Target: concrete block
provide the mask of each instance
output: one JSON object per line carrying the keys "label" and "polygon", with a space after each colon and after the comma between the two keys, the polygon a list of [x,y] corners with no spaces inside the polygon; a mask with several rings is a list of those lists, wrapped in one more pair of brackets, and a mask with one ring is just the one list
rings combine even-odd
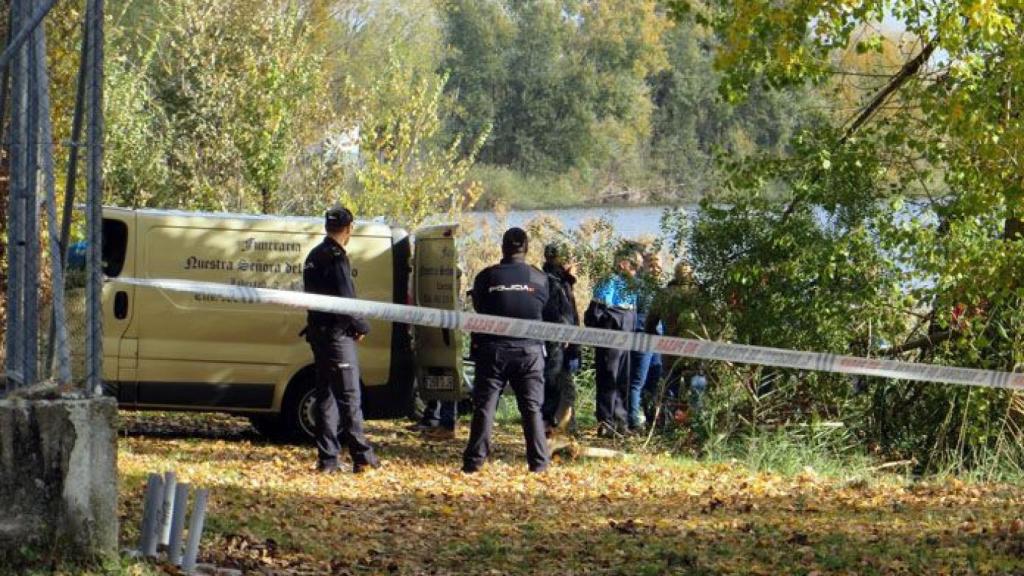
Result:
{"label": "concrete block", "polygon": [[75,399],[31,399],[17,397],[0,400],[0,566],[35,560],[65,559],[85,561],[116,554],[118,541],[116,431],[117,405],[113,398]]}

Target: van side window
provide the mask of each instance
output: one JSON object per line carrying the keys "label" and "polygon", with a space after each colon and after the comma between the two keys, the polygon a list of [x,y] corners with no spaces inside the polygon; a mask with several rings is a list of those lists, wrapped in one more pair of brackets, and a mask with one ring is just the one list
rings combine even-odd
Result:
{"label": "van side window", "polygon": [[124,265],[128,240],[128,228],[124,222],[111,219],[104,219],[102,225],[102,250],[103,272],[105,276],[112,278],[119,276]]}

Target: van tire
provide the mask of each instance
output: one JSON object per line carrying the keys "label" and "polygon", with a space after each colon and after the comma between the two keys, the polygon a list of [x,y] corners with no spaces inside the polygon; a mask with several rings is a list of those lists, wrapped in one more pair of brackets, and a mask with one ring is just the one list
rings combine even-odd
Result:
{"label": "van tire", "polygon": [[315,389],[315,373],[313,367],[309,366],[295,375],[287,388],[283,399],[280,420],[285,437],[290,440],[309,443],[315,440],[313,428],[312,412],[309,412]]}
{"label": "van tire", "polygon": [[[313,430],[314,423],[312,412],[304,413],[309,407],[315,388],[315,371],[313,366],[308,366],[296,374],[286,390],[282,405],[282,411],[278,419],[280,430],[278,438],[302,442],[313,442],[315,438]],[[390,419],[408,417],[412,411],[414,399],[412,385],[405,383],[368,387],[361,385],[361,407],[364,419]]]}

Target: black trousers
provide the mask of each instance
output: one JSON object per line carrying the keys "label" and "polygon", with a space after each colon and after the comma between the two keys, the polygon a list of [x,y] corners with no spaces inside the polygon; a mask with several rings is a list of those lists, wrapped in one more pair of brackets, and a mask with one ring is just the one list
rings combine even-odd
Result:
{"label": "black trousers", "polygon": [[354,464],[360,465],[375,464],[377,460],[373,450],[364,434],[358,361],[354,340],[336,330],[310,327],[307,337],[313,351],[316,374],[315,396],[316,400],[316,441],[320,466],[336,466],[343,442],[346,446]]}
{"label": "black trousers", "polygon": [[[627,403],[629,384],[629,352],[624,350],[604,348],[595,348],[596,416],[598,423],[615,428],[625,427],[628,423]],[[618,323],[614,328],[631,333],[635,328],[637,318],[635,311],[630,310],[622,312]]]}
{"label": "black trousers", "polygon": [[527,346],[509,346],[498,343],[490,343],[473,352],[476,368],[473,391],[474,408],[469,441],[463,456],[465,470],[476,470],[480,468],[490,453],[490,443],[496,409],[501,392],[507,381],[514,390],[521,415],[529,470],[536,472],[543,471],[548,467],[550,460],[541,412],[544,393],[544,360],[542,347],[537,345]]}
{"label": "black trousers", "polygon": [[561,372],[565,370],[564,361],[564,346],[558,342],[545,344],[547,357],[545,362],[544,379],[544,395],[542,407],[542,415],[545,422],[552,424],[561,398],[561,390],[559,376]]}
{"label": "black trousers", "polygon": [[[615,428],[627,425],[629,417],[626,401],[629,397],[630,381],[629,352],[613,348],[596,348],[594,350],[594,377],[597,390],[597,422]],[[622,314],[621,324],[615,327],[626,332],[631,332],[636,328],[637,318],[635,311],[627,311]]]}
{"label": "black trousers", "polygon": [[598,423],[615,428],[626,426],[628,416],[626,401],[628,397],[628,380],[629,372],[627,364],[629,356],[628,352],[623,350],[603,348],[595,348],[596,409],[596,416]]}

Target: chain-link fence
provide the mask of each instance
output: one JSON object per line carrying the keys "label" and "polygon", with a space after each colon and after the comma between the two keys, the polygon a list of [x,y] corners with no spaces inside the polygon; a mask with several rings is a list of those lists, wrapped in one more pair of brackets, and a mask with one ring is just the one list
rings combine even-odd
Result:
{"label": "chain-link fence", "polygon": [[[53,377],[61,384],[83,381],[88,395],[99,392],[102,375],[101,275],[102,261],[102,144],[103,22],[104,0],[86,0],[81,70],[75,108],[75,128],[69,148],[72,152],[64,202],[65,220],[58,224],[57,198],[45,27],[40,25],[56,0],[13,0],[7,4],[8,30],[0,58],[0,121],[9,171],[3,214],[5,238],[4,296],[0,308],[5,329],[0,334],[0,359],[4,367],[4,385],[0,393]],[[86,211],[86,254],[84,270],[69,273],[66,282],[62,256],[69,242],[67,216],[73,203],[77,151],[81,146],[81,118],[87,118],[85,155],[87,188]],[[5,122],[6,111],[10,111],[10,122]]]}
{"label": "chain-link fence", "polygon": [[[68,366],[72,382],[81,383],[85,377],[85,343],[86,327],[85,274],[84,270],[68,270],[65,282],[64,305],[70,361]],[[39,331],[38,344],[39,356],[38,373],[43,380],[60,369],[58,365],[46,366],[46,351],[50,350],[50,327],[53,301],[50,297],[49,277],[41,288],[44,296],[43,304],[39,309],[38,324],[46,329]],[[2,348],[0,348],[0,364],[6,360],[6,356]],[[4,344],[0,334],[0,346]]]}
{"label": "chain-link fence", "polygon": [[[85,344],[87,329],[87,313],[85,283],[85,274],[83,270],[68,271],[65,284],[64,305],[70,364],[69,369],[72,382],[80,383],[84,381],[86,374],[85,361],[86,363]],[[40,319],[40,325],[48,326],[51,321],[52,300],[41,310]],[[40,350],[46,351],[50,349],[50,330],[43,330],[40,335]],[[46,376],[52,372],[48,367],[39,374]]]}

